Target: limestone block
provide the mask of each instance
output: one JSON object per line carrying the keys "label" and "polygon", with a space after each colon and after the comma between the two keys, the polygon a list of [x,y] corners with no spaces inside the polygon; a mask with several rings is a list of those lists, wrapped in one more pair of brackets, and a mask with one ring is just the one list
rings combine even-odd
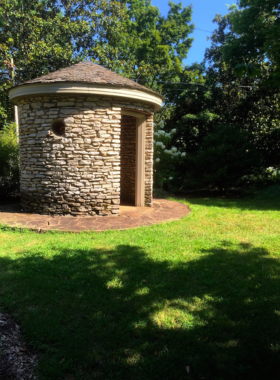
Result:
{"label": "limestone block", "polygon": [[79,160],[79,165],[90,165],[91,163],[91,161],[89,160]]}
{"label": "limestone block", "polygon": [[83,116],[83,120],[84,118],[86,123],[87,121],[87,124],[90,120],[95,121],[96,117],[95,114],[84,114]]}
{"label": "limestone block", "polygon": [[115,124],[119,121],[117,120],[107,119],[103,118],[101,122],[104,124]]}
{"label": "limestone block", "polygon": [[71,132],[74,133],[80,133],[84,130],[81,128],[71,128]]}
{"label": "limestone block", "polygon": [[42,107],[42,103],[40,102],[35,102],[30,104],[33,109],[40,109]]}
{"label": "limestone block", "polygon": [[67,101],[62,101],[64,102],[59,102],[57,103],[57,107],[70,106],[75,106],[75,102]]}
{"label": "limestone block", "polygon": [[111,103],[107,101],[103,101],[101,102],[97,102],[98,107],[99,106],[106,107],[110,107],[111,105]]}
{"label": "limestone block", "polygon": [[36,137],[39,138],[43,138],[47,136],[48,134],[48,132],[46,131],[41,131],[37,133]]}
{"label": "limestone block", "polygon": [[66,114],[66,115],[78,113],[78,109],[67,108],[65,109],[61,109],[60,112],[62,114]]}
{"label": "limestone block", "polygon": [[46,108],[50,108],[55,106],[56,104],[57,103],[52,103],[46,102],[48,103],[44,103],[44,107]]}
{"label": "limestone block", "polygon": [[120,203],[120,199],[112,199],[112,203],[116,205],[119,205]]}
{"label": "limestone block", "polygon": [[104,162],[100,160],[98,161],[94,161],[93,164],[95,166],[103,166],[104,164]]}
{"label": "limestone block", "polygon": [[95,114],[95,111],[93,110],[86,110],[82,112],[84,113],[82,114]]}
{"label": "limestone block", "polygon": [[98,105],[95,103],[97,102],[87,101],[83,103],[85,107],[89,107],[87,106],[92,107]]}
{"label": "limestone block", "polygon": [[57,114],[58,114],[59,110],[60,109],[53,108],[51,108],[47,110],[44,110],[46,116],[52,117]]}
{"label": "limestone block", "polygon": [[68,124],[71,123],[73,123],[74,125],[75,121],[73,117],[66,117],[65,119],[64,117],[64,122]]}
{"label": "limestone block", "polygon": [[64,145],[62,144],[53,144],[52,147],[53,150],[63,149],[64,147]]}

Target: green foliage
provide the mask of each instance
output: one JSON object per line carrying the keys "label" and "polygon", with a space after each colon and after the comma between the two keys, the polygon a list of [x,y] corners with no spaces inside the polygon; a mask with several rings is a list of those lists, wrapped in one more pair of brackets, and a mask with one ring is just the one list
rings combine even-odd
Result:
{"label": "green foliage", "polygon": [[140,83],[161,92],[163,85],[157,81],[165,81],[170,80],[175,81],[178,76],[183,70],[182,62],[187,56],[188,51],[191,46],[193,39],[187,36],[193,31],[194,26],[191,22],[192,6],[182,7],[182,3],[176,4],[171,1],[169,3],[169,11],[167,17],[162,16],[158,8],[152,5],[150,0],[133,0],[126,3],[126,12],[122,17],[122,21],[118,26],[118,33],[109,33],[104,29],[94,46],[89,51],[89,55],[97,59],[100,63],[125,76],[136,80]]}
{"label": "green foliage", "polygon": [[160,122],[154,125],[154,181],[155,189],[159,190],[164,188],[166,190],[175,189],[179,187],[177,183],[178,179],[176,175],[176,171],[175,169],[176,165],[180,165],[185,154],[184,152],[180,152],[175,146],[171,146],[172,136],[176,133],[176,129],[172,129],[169,133],[164,131],[164,122],[162,119]]}
{"label": "green foliage", "polygon": [[[245,193],[247,196],[254,197],[266,197],[266,188],[267,190],[267,194],[274,194],[274,189],[277,189],[280,184],[280,172],[279,168],[272,167],[268,167],[259,173],[252,174],[243,178],[242,183],[246,184]],[[277,192],[276,190],[275,196],[277,196]]]}
{"label": "green foliage", "polygon": [[0,176],[17,176],[19,171],[18,152],[18,146],[16,132],[16,124],[12,123],[5,126],[0,132]]}
{"label": "green foliage", "polygon": [[7,91],[12,86],[11,75],[11,58],[13,58],[16,69],[15,83],[21,82],[61,68],[83,59],[86,55],[86,50],[91,38],[95,33],[94,23],[92,18],[96,9],[96,4],[86,0],[80,1],[64,1],[58,2],[54,0],[31,0],[23,1],[11,0],[7,1],[3,0],[0,3],[0,18],[1,22],[0,35],[0,65],[2,81],[0,96],[1,113],[2,123],[13,120],[13,107],[8,101]]}
{"label": "green foliage", "polygon": [[[217,125],[221,124],[234,129],[236,125],[240,130],[249,134],[252,142],[260,157],[256,162],[261,166],[260,171],[270,166],[279,167],[280,157],[280,122],[279,115],[280,95],[277,87],[266,87],[267,72],[263,69],[263,80],[258,80],[248,77],[239,77],[229,65],[224,62],[222,52],[227,40],[227,36],[231,28],[229,18],[217,15],[214,21],[217,23],[217,28],[211,37],[212,43],[210,48],[206,50],[204,63],[196,68],[197,77],[192,79],[193,85],[187,87],[184,91],[170,92],[166,94],[167,102],[173,104],[169,119],[166,123],[166,129],[176,128],[176,133],[171,143],[181,151],[187,153],[188,157],[196,157],[197,154],[202,155],[201,150],[204,145],[208,135],[212,134]],[[197,176],[195,181],[190,181],[189,176],[195,177],[190,164],[187,159],[173,169],[183,186],[190,186],[191,182],[199,187],[207,183],[203,180],[200,184]],[[193,68],[189,68],[189,76],[194,74]],[[208,177],[205,169],[204,178]],[[201,167],[198,171],[202,174]],[[228,183],[232,183],[230,177]],[[250,175],[254,173],[246,172]]]}
{"label": "green foliage", "polygon": [[161,91],[163,85],[156,81],[165,80],[176,80],[183,69],[182,61],[186,58],[193,39],[188,37],[194,27],[191,23],[192,6],[182,8],[182,4],[169,3],[170,9],[167,17],[162,16],[158,8],[152,5],[150,0],[134,0],[126,3],[115,1],[108,2],[104,0],[96,1],[86,0],[64,1],[48,0],[8,1],[0,0],[0,67],[2,79],[0,97],[0,115],[3,123],[13,120],[13,110],[7,96],[8,89],[12,86],[11,75],[11,58],[13,58],[16,68],[15,84],[33,78],[86,59],[91,59],[127,77],[134,79],[147,86]]}
{"label": "green foliage", "polygon": [[186,187],[202,187],[219,188],[219,190],[226,190],[231,186],[237,185],[241,178],[255,171],[260,168],[260,156],[252,142],[253,135],[249,132],[241,131],[237,126],[217,125],[212,132],[206,136],[197,152],[193,154],[188,154],[186,160],[188,171],[186,177]]}
{"label": "green foliage", "polygon": [[231,66],[235,68],[239,75],[245,75],[253,77],[262,77],[264,69],[266,68],[269,80],[267,84],[280,86],[280,54],[279,50],[280,46],[279,38],[276,37],[280,35],[280,25],[279,20],[280,8],[279,1],[275,0],[239,0],[238,6],[230,7],[230,12],[227,16],[231,25],[231,33],[228,34],[223,48],[224,58]]}
{"label": "green foliage", "polygon": [[1,199],[15,195],[18,195],[19,189],[19,150],[17,141],[16,130],[16,124],[7,124],[0,132],[0,197]]}
{"label": "green foliage", "polygon": [[280,185],[279,183],[267,187],[267,188],[257,191],[255,198],[258,199],[280,199]]}

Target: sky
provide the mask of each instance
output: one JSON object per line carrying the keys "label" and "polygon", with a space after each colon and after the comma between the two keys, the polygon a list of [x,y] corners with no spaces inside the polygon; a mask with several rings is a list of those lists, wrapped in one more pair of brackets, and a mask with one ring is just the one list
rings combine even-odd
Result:
{"label": "sky", "polygon": [[[194,38],[193,44],[189,51],[188,56],[184,63],[190,65],[195,62],[201,63],[204,57],[205,49],[211,45],[211,41],[207,41],[207,36],[211,37],[211,32],[216,28],[216,24],[212,22],[216,14],[226,15],[228,12],[226,3],[231,5],[232,1],[222,0],[181,0],[183,7],[193,3],[193,10],[192,21],[197,29],[189,36]],[[169,8],[168,4],[169,0],[151,0],[153,5],[157,6],[160,10],[161,14],[166,16],[168,12]],[[176,3],[178,3],[181,1],[172,0]]]}

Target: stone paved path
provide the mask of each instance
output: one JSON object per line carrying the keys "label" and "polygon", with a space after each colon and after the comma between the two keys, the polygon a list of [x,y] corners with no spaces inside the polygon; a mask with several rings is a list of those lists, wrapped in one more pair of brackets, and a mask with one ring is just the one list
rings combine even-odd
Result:
{"label": "stone paved path", "polygon": [[190,211],[189,206],[174,201],[170,201],[163,199],[155,199],[153,208],[142,208],[127,206],[120,206],[120,216],[96,217],[53,216],[26,213],[21,211],[20,203],[14,204],[0,205],[0,223],[11,227],[26,228],[40,232],[44,232],[50,230],[74,232],[89,231],[121,230],[133,228],[177,220],[187,215]]}

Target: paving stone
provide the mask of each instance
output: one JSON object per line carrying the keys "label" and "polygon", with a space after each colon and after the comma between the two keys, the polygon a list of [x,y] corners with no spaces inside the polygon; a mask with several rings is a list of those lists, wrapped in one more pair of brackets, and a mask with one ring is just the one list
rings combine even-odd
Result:
{"label": "paving stone", "polygon": [[[72,216],[61,216],[57,215],[53,216],[22,212],[21,207],[19,203],[14,204],[0,205],[0,220],[1,224],[18,228],[26,228],[40,232],[44,232],[52,230],[68,232],[94,231],[117,230],[123,230],[156,224],[165,222],[169,222],[180,219],[186,216],[190,213],[190,208],[186,205],[178,202],[161,199],[153,199],[153,207],[146,207],[120,206],[119,215],[108,215],[103,217],[91,216],[82,217],[84,211],[79,211],[75,212],[76,217]],[[105,213],[101,207],[100,214]],[[81,204],[77,203],[79,209],[81,209]],[[50,211],[46,207],[46,212]]]}

